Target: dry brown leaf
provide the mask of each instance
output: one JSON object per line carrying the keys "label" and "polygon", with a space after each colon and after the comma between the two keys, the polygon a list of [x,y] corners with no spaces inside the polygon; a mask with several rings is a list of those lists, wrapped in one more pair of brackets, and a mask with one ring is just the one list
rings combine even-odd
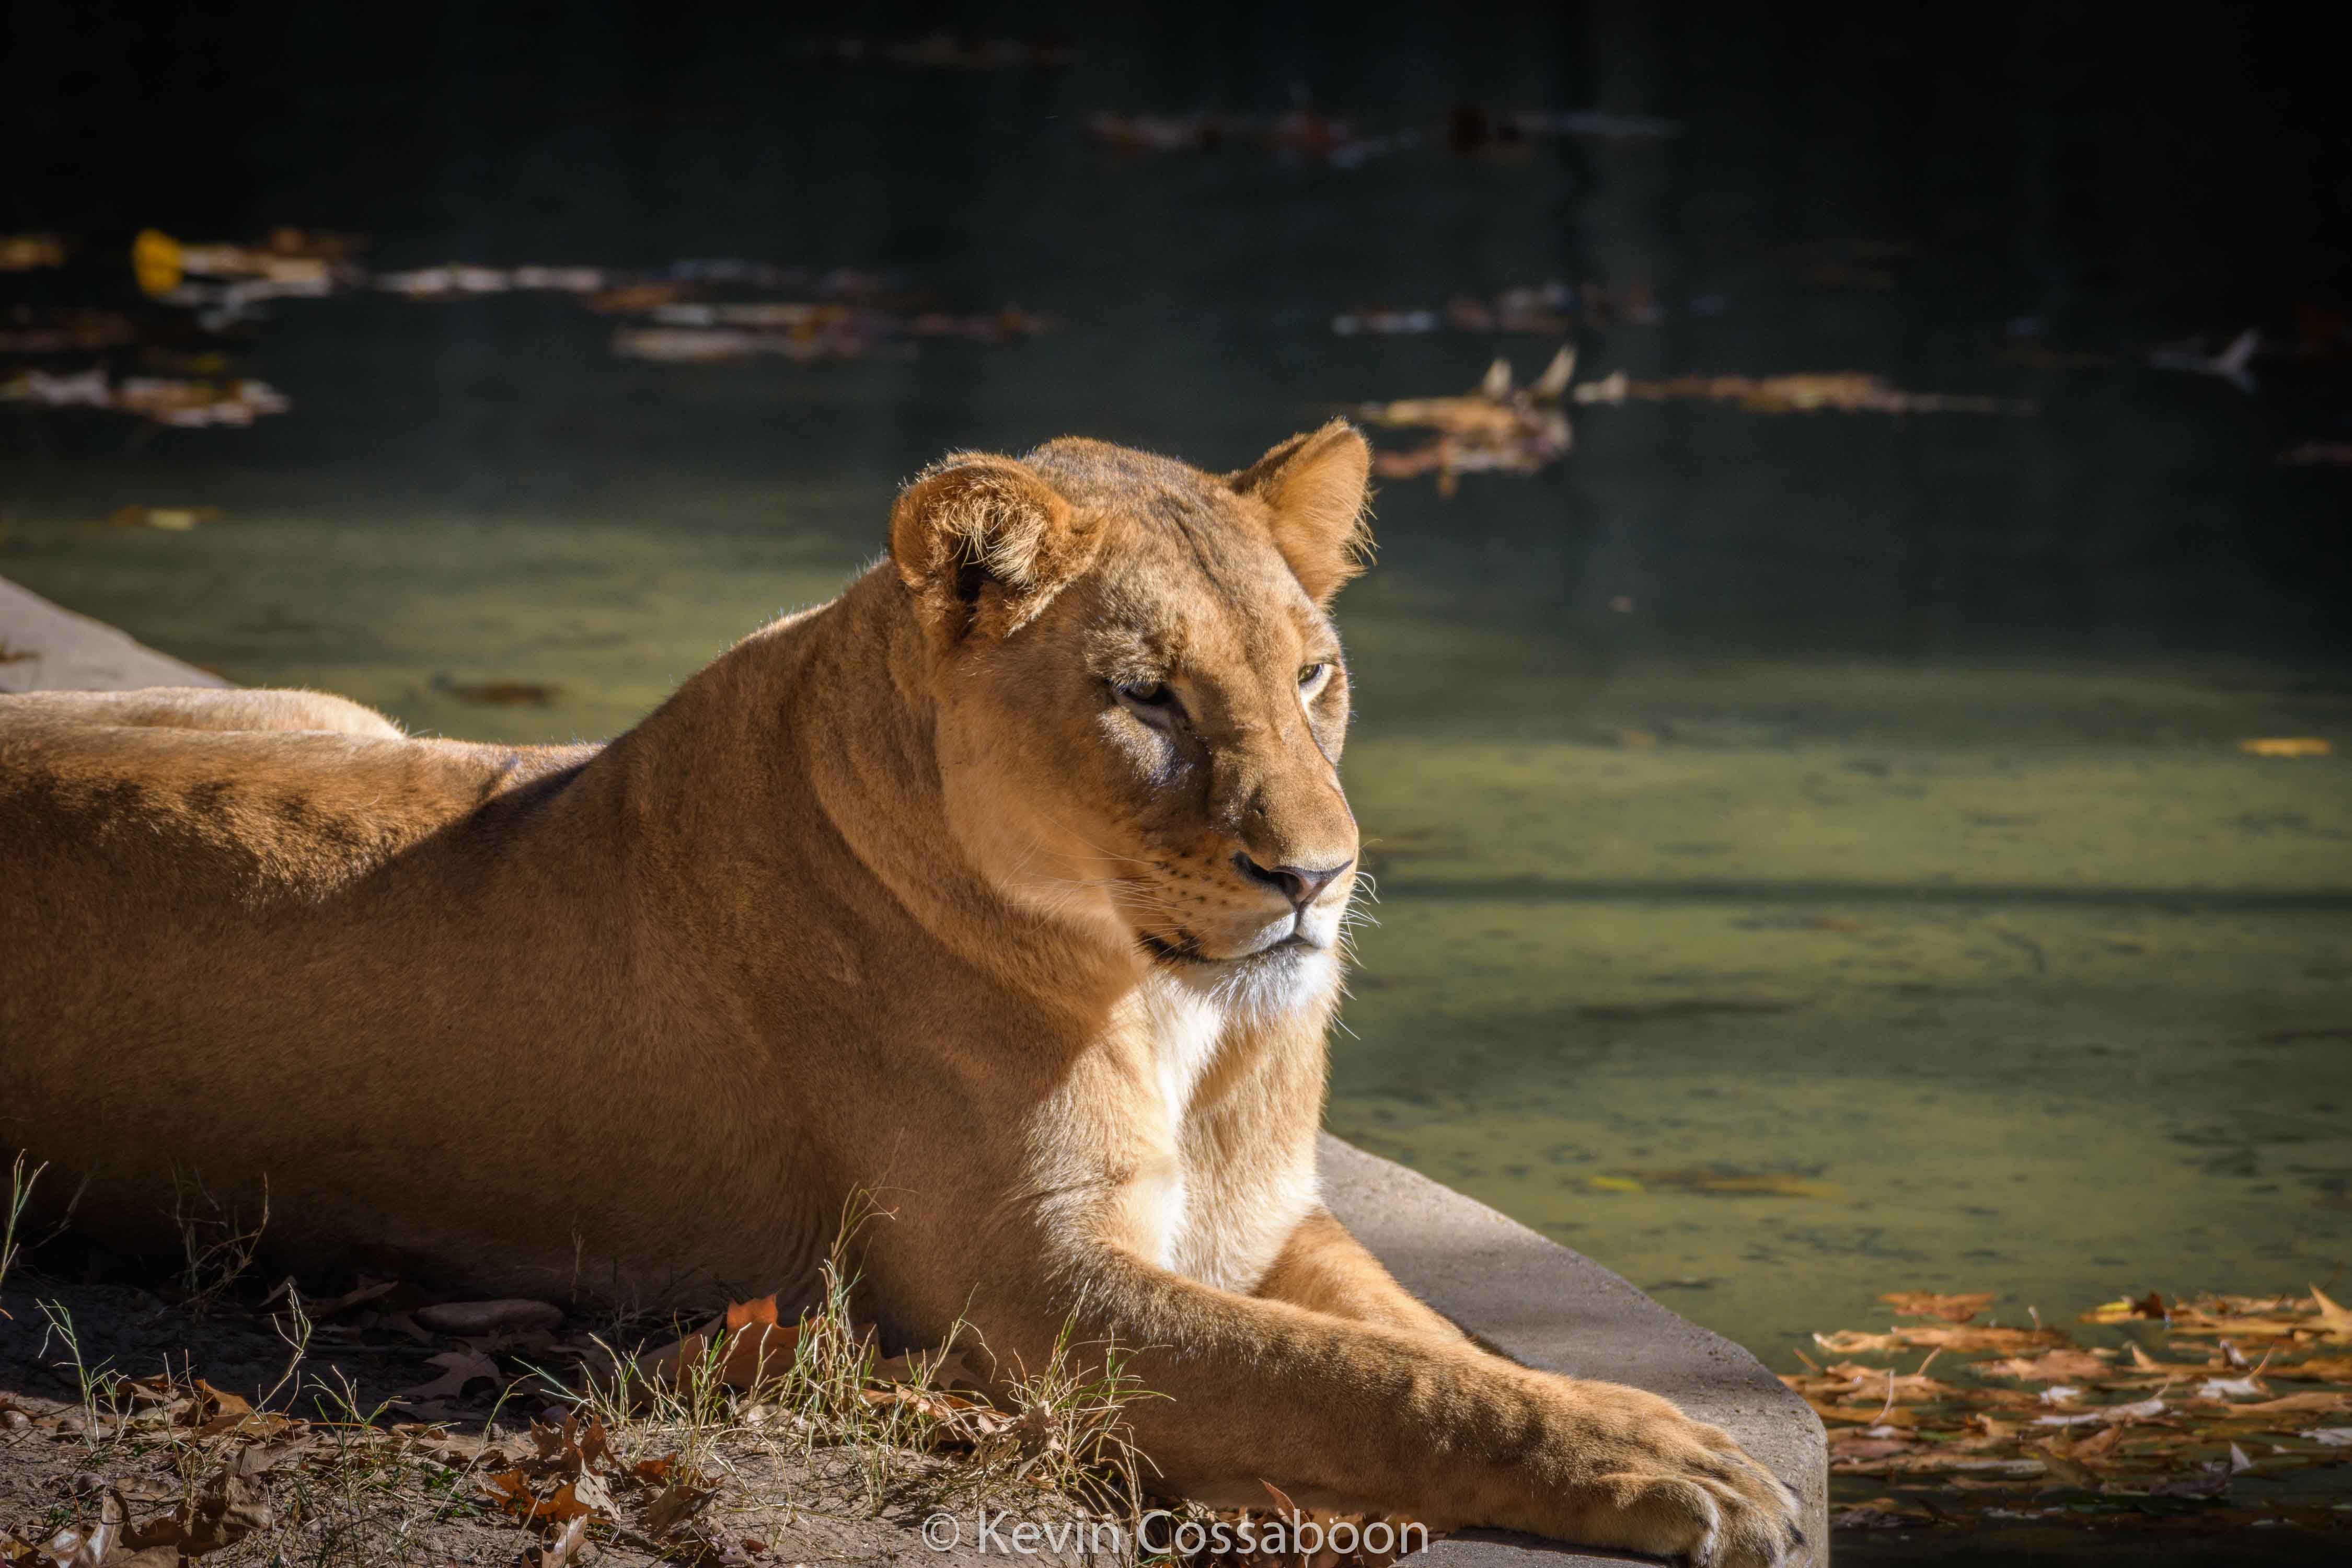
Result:
{"label": "dry brown leaf", "polygon": [[2329,1298],[2315,1286],[2309,1287],[2316,1312],[2318,1324],[2327,1338],[2352,1341],[2352,1312]]}
{"label": "dry brown leaf", "polygon": [[[484,1483],[499,1508],[526,1523],[563,1525],[610,1506],[609,1494],[591,1478],[562,1481],[548,1498],[536,1495],[524,1470],[513,1469],[487,1477]],[[581,1495],[583,1486],[593,1488],[590,1497]]]}
{"label": "dry brown leaf", "polygon": [[1970,1369],[1980,1375],[2053,1384],[2108,1376],[2113,1370],[2105,1361],[2090,1352],[2063,1346],[2032,1358],[2015,1357],[1977,1365]]}
{"label": "dry brown leaf", "polygon": [[2208,1375],[2215,1369],[2211,1363],[2159,1362],[2148,1355],[2143,1347],[2135,1343],[2129,1346],[2133,1371],[2143,1374],[2170,1378],[2191,1376],[2200,1377]]}
{"label": "dry brown leaf", "polygon": [[2312,1357],[2302,1361],[2287,1363],[2273,1362],[2265,1368],[2264,1376],[2273,1379],[2289,1381],[2352,1383],[2352,1357]]}
{"label": "dry brown leaf", "polygon": [[539,1467],[575,1476],[594,1470],[598,1466],[617,1469],[619,1462],[610,1445],[609,1436],[599,1416],[592,1415],[583,1423],[577,1410],[567,1414],[560,1424],[533,1422],[529,1432]]}
{"label": "dry brown leaf", "polygon": [[1919,1451],[1923,1445],[1916,1439],[1888,1435],[1877,1427],[1832,1433],[1828,1447],[1832,1464],[1873,1461]]}
{"label": "dry brown leaf", "polygon": [[672,1483],[657,1495],[647,1507],[646,1517],[646,1531],[657,1539],[669,1533],[706,1505],[715,1494],[711,1489],[679,1480]]}
{"label": "dry brown leaf", "polygon": [[87,1527],[78,1524],[57,1531],[22,1560],[28,1567],[38,1563],[41,1568],[100,1568],[121,1537],[129,1510],[119,1492],[110,1487],[101,1497],[100,1519]]}
{"label": "dry brown leaf", "polygon": [[2272,1415],[2303,1413],[2333,1413],[2352,1411],[2352,1391],[2315,1391],[2292,1394],[2270,1400],[2252,1403],[2212,1402],[2225,1404],[2231,1416]]}
{"label": "dry brown leaf", "polygon": [[570,1562],[586,1540],[588,1517],[583,1514],[573,1518],[549,1541],[526,1554],[526,1568],[560,1568]]}
{"label": "dry brown leaf", "polygon": [[2080,1314],[2078,1321],[2085,1323],[2112,1324],[2139,1320],[2162,1321],[2170,1316],[2160,1294],[2151,1290],[2147,1296],[2136,1300],[2126,1298],[2105,1303]]}
{"label": "dry brown leaf", "polygon": [[142,1551],[165,1548],[184,1556],[197,1556],[227,1547],[254,1532],[270,1530],[275,1521],[268,1494],[254,1479],[227,1467],[206,1482],[196,1496],[173,1514],[152,1520],[129,1532],[127,1543]]}
{"label": "dry brown leaf", "polygon": [[1843,1396],[1860,1399],[1867,1395],[1884,1399],[1891,1393],[1895,1403],[1916,1403],[1959,1396],[1961,1389],[1926,1375],[1926,1367],[1941,1352],[1934,1352],[1922,1364],[1921,1371],[1907,1374],[1894,1373],[1891,1368],[1875,1368],[1851,1362],[1834,1363],[1825,1371],[1828,1378],[1843,1385]]}
{"label": "dry brown leaf", "polygon": [[1997,1300],[1997,1292],[1943,1294],[1923,1291],[1899,1291],[1881,1294],[1877,1300],[1891,1305],[1899,1315],[1938,1317],[1953,1323],[1965,1323]]}
{"label": "dry brown leaf", "polygon": [[780,1319],[776,1295],[772,1295],[730,1304],[724,1313],[723,1327],[730,1331],[759,1324],[778,1325]]}
{"label": "dry brown leaf", "polygon": [[461,1468],[478,1460],[500,1464],[502,1452],[478,1436],[450,1432],[445,1426],[436,1423],[397,1423],[387,1428],[394,1436],[409,1445],[415,1451],[434,1461],[453,1468]]}
{"label": "dry brown leaf", "polygon": [[639,1357],[638,1369],[648,1380],[675,1384],[709,1360],[715,1345],[719,1349],[715,1376],[722,1385],[743,1391],[781,1376],[793,1365],[803,1324],[781,1324],[774,1295],[730,1305],[723,1315],[674,1344]]}
{"label": "dry brown leaf", "polygon": [[1839,1507],[1833,1510],[1830,1517],[1832,1527],[1838,1530],[1906,1528],[1924,1523],[1943,1522],[1934,1510],[1916,1502],[1901,1500],[1888,1497]]}
{"label": "dry brown leaf", "polygon": [[2063,1332],[2052,1329],[2021,1329],[1960,1324],[1899,1325],[1880,1335],[1854,1330],[1812,1335],[1816,1343],[1836,1354],[1888,1353],[1914,1348],[1937,1348],[1959,1354],[1984,1351],[2011,1351],[2062,1347],[2071,1342]]}
{"label": "dry brown leaf", "polygon": [[2063,1436],[2043,1439],[2040,1446],[2053,1454],[2075,1463],[2097,1468],[2109,1464],[2126,1428],[2126,1424],[2118,1423],[2104,1426],[2093,1435],[2077,1439],[2070,1439]]}
{"label": "dry brown leaf", "polygon": [[467,1385],[484,1378],[498,1380],[500,1376],[496,1361],[474,1351],[446,1352],[428,1358],[426,1363],[445,1368],[442,1377],[403,1392],[396,1397],[407,1402],[461,1397]]}

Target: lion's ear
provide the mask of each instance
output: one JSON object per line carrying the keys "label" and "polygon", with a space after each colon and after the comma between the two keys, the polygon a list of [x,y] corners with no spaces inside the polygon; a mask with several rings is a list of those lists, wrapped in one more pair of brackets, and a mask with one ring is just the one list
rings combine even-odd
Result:
{"label": "lion's ear", "polygon": [[1029,622],[1092,560],[1099,532],[1033,470],[1010,457],[969,452],[953,454],[920,475],[901,492],[893,510],[889,539],[892,560],[927,622],[950,644],[976,630],[1006,637]]}
{"label": "lion's ear", "polygon": [[1335,419],[1315,432],[1299,434],[1270,449],[1255,465],[1227,477],[1229,485],[1239,493],[1255,496],[1267,504],[1275,543],[1310,597],[1322,606],[1367,565],[1370,542],[1365,516],[1371,453],[1363,437],[1344,419]]}

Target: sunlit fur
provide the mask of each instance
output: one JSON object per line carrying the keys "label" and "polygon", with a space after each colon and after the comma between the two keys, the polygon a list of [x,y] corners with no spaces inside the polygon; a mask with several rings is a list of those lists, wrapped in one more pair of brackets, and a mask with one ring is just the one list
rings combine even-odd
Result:
{"label": "sunlit fur", "polygon": [[[1090,441],[1057,441],[1023,458],[960,453],[911,482],[892,510],[889,554],[829,604],[755,632],[607,746],[518,749],[418,739],[343,700],[297,692],[0,697],[0,1147],[25,1146],[88,1228],[152,1244],[178,1173],[266,1227],[282,1265],[343,1264],[458,1290],[663,1303],[806,1289],[840,1215],[862,1194],[881,1211],[858,1237],[865,1307],[899,1341],[935,1342],[962,1322],[982,1366],[1039,1368],[1066,1331],[1089,1358],[1115,1341],[1155,1394],[1129,1407],[1159,1485],[1214,1500],[1341,1501],[1752,1568],[1785,1559],[1792,1501],[1724,1436],[1646,1393],[1535,1373],[1487,1354],[1401,1289],[1319,1203],[1314,1150],[1358,838],[1338,774],[1349,683],[1328,608],[1360,561],[1368,448],[1335,424],[1228,476]],[[1296,913],[1283,867],[1333,875]]]}

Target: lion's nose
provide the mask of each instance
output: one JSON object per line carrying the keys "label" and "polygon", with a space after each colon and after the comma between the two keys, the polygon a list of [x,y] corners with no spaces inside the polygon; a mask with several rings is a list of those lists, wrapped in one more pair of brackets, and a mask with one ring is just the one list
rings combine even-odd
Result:
{"label": "lion's nose", "polygon": [[1304,910],[1335,880],[1352,867],[1352,859],[1328,868],[1316,868],[1286,864],[1269,868],[1260,865],[1244,852],[1234,855],[1234,864],[1247,879],[1278,889],[1297,910]]}

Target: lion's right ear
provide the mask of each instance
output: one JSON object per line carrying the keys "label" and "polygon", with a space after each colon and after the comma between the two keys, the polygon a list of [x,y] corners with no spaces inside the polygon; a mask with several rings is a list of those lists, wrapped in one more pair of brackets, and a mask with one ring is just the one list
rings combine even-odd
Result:
{"label": "lion's right ear", "polygon": [[1235,492],[1258,498],[1269,507],[1268,524],[1275,542],[1310,598],[1326,608],[1338,590],[1365,569],[1370,543],[1365,519],[1371,452],[1362,435],[1343,419],[1333,419],[1317,431],[1297,435],[1276,446],[1250,468],[1224,477]]}
{"label": "lion's right ear", "polygon": [[1093,559],[1099,531],[1033,470],[1015,459],[990,453],[955,453],[916,478],[898,497],[891,519],[890,554],[922,617],[940,642],[950,646],[974,632],[1007,637],[1034,618]]}

